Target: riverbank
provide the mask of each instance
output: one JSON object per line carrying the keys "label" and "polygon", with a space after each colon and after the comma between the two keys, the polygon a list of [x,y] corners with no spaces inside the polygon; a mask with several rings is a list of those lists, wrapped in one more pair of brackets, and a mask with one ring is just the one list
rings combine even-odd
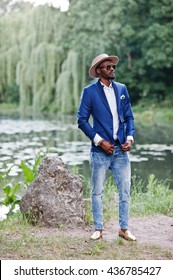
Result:
{"label": "riverbank", "polygon": [[171,107],[166,107],[161,105],[163,104],[160,104],[160,106],[153,104],[149,105],[151,106],[140,106],[142,105],[135,106],[134,105],[133,110],[135,118],[135,122],[136,124],[140,124],[144,126],[151,126],[154,124],[159,126],[168,127],[172,126],[173,120],[173,111]]}
{"label": "riverbank", "polygon": [[[141,102],[140,104],[132,106],[134,112],[135,120],[136,124],[141,124],[145,126],[150,126],[154,124],[155,124],[168,127],[172,125],[173,119],[173,112],[171,104],[164,103],[156,104],[155,103],[151,104],[147,102],[148,103],[143,103]],[[20,110],[18,106],[15,104],[6,104],[1,103],[0,106],[0,115],[7,117],[21,118],[20,114]],[[44,112],[42,115],[36,116],[32,116],[32,108],[28,107],[25,112],[26,114],[25,118],[30,118],[30,119],[34,118],[39,119],[39,118],[44,119],[42,118],[49,119],[57,119],[57,114],[55,113]]]}

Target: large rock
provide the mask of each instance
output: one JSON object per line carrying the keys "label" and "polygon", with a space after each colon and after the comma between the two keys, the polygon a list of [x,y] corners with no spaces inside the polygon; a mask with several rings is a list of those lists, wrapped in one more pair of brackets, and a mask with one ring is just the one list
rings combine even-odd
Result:
{"label": "large rock", "polygon": [[82,196],[82,192],[83,188],[81,179],[66,169],[64,164],[60,158],[56,156],[46,156],[40,164],[37,178],[28,186],[26,193],[22,198],[20,204],[20,210],[29,221],[30,223],[35,224],[41,224],[54,227],[63,225],[72,227],[77,226],[84,224],[85,209],[84,205],[84,201]]}

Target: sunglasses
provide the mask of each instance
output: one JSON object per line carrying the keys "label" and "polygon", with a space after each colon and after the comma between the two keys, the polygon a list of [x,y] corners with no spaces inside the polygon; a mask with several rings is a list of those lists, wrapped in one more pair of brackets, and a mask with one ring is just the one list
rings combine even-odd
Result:
{"label": "sunglasses", "polygon": [[106,70],[110,70],[111,68],[111,67],[115,70],[116,69],[116,65],[115,64],[109,65],[108,65],[101,67],[98,68],[105,68]]}

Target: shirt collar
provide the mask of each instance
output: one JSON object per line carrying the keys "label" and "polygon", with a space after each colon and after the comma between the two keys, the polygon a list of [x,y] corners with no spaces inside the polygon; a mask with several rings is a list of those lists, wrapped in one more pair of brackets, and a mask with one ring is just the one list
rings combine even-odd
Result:
{"label": "shirt collar", "polygon": [[112,81],[109,86],[107,86],[103,83],[100,81],[101,85],[105,88],[109,88],[112,89],[113,88],[112,83]]}

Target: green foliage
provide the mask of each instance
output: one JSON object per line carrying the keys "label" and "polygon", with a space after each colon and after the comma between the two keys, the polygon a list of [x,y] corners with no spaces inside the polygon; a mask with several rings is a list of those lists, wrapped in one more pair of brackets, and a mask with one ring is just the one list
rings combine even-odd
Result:
{"label": "green foliage", "polygon": [[140,102],[138,105],[133,107],[134,117],[135,115],[135,121],[137,125],[148,126],[152,126],[156,124],[159,124],[160,127],[172,127],[173,117],[173,113],[172,109],[173,103],[169,102],[164,102],[162,107],[161,109],[157,103],[153,103],[149,101],[145,100],[144,102]]}
{"label": "green foliage", "polygon": [[21,183],[15,183],[13,179],[11,182],[8,182],[9,174],[14,165],[13,165],[9,168],[8,169],[5,165],[4,167],[4,171],[1,171],[0,173],[0,177],[1,183],[0,187],[2,187],[3,193],[5,197],[0,199],[0,204],[2,204],[8,207],[9,209],[7,216],[8,216],[12,213],[15,208],[16,205],[20,202],[20,198],[16,193],[21,185]]}
{"label": "green foliage", "polygon": [[16,205],[19,204],[20,200],[20,198],[16,193],[20,186],[21,186],[20,183],[13,185],[10,183],[9,184],[3,187],[3,191],[5,195],[5,199],[2,199],[0,202],[0,204],[2,204],[6,206],[10,206],[9,211],[7,215],[8,216],[12,213],[15,208]]}
{"label": "green foliage", "polygon": [[[170,216],[173,216],[173,191],[169,187],[169,183],[167,180],[163,181],[158,181],[152,173],[148,178],[148,183],[146,186],[142,180],[142,179],[137,180],[135,177],[132,177],[131,196],[130,213],[132,217],[139,216],[146,216],[158,214],[162,214]],[[104,220],[107,221],[113,219],[118,218],[118,195],[116,187],[112,176],[109,176],[105,183],[105,187],[103,197],[103,206]],[[93,224],[91,204],[90,200],[86,199],[86,221],[88,225]]]}
{"label": "green foliage", "polygon": [[14,186],[11,185],[13,184],[9,184],[3,187],[3,190],[6,195],[6,197],[3,201],[3,204],[6,205],[13,204],[11,203],[16,202],[16,198],[15,193],[18,189],[20,187],[20,183],[19,183]]}
{"label": "green foliage", "polygon": [[[169,187],[169,181],[158,181],[155,177],[155,175],[151,174],[148,179],[148,183],[146,187],[142,179],[137,181],[134,177],[132,178],[131,197],[131,216],[144,216],[157,214],[161,214],[173,216],[173,191]],[[8,216],[12,213],[16,205],[20,203],[20,198],[17,193],[21,187],[27,187],[34,180],[38,173],[38,168],[41,161],[46,154],[41,151],[37,154],[34,164],[32,166],[25,162],[21,160],[21,166],[23,173],[24,180],[19,182],[15,183],[13,178],[9,183],[9,174],[14,165],[9,168],[4,168],[5,171],[0,171],[0,178],[1,182],[0,186],[2,189],[4,196],[5,197],[0,200],[0,204],[3,204],[9,207],[9,211]],[[105,183],[105,187],[103,197],[103,206],[104,220],[108,221],[112,218],[118,217],[118,193],[112,176],[108,176],[108,177]],[[83,193],[85,201],[86,215],[85,219],[87,224],[93,224],[92,212],[90,196],[91,196],[91,188],[90,184],[85,177],[80,175],[78,169],[74,165],[74,172],[80,176],[83,181],[84,187]]]}
{"label": "green foliage", "polygon": [[6,99],[7,102],[12,104],[13,102],[14,104],[17,103],[18,105],[19,101],[19,89],[18,87],[15,83],[11,83],[13,84],[7,86],[6,91],[7,98]]}
{"label": "green foliage", "polygon": [[93,225],[93,220],[92,211],[91,200],[89,199],[85,199],[85,211],[86,209],[85,216],[85,221],[86,225]]}
{"label": "green foliage", "polygon": [[11,170],[15,165],[13,165],[9,168],[3,168],[6,170],[0,172],[1,185],[3,192],[4,196],[5,197],[0,200],[0,204],[2,204],[9,207],[9,211],[7,215],[8,216],[13,213],[13,211],[18,204],[19,204],[21,197],[17,195],[17,191],[22,187],[27,187],[35,178],[37,176],[38,170],[39,165],[41,161],[46,154],[41,151],[37,154],[34,164],[31,166],[22,160],[20,166],[22,168],[24,180],[17,183],[15,183],[13,178],[10,183],[9,180],[9,174]]}
{"label": "green foliage", "polygon": [[86,255],[93,255],[91,256],[100,255],[102,253],[103,249],[106,249],[107,247],[107,243],[103,241],[102,242],[98,241],[94,242],[94,244],[93,248],[92,248],[88,251],[84,251],[83,254]]}
{"label": "green foliage", "polygon": [[118,217],[118,195],[117,188],[115,185],[114,180],[112,174],[110,177],[109,175],[107,179],[106,179],[104,191],[103,200],[103,209],[104,217],[105,221],[109,220],[112,218]]}
{"label": "green foliage", "polygon": [[32,167],[31,167],[23,161],[21,163],[21,167],[23,171],[24,176],[26,184],[28,184],[32,182],[34,180],[35,176],[34,171],[33,173]]}
{"label": "green foliage", "polygon": [[46,5],[35,7],[24,2],[13,3],[9,0],[2,0],[0,6],[1,13],[0,22],[1,37],[0,46],[0,70],[1,74],[0,87],[0,102],[19,102],[21,114],[25,115],[27,107],[31,106],[34,115],[46,110],[64,113],[72,113],[76,111],[79,103],[82,87],[91,81],[88,72],[92,59],[100,53],[117,54],[120,59],[117,71],[116,79],[121,82],[126,83],[133,103],[137,102],[141,99],[154,97],[159,102],[172,99],[173,83],[172,79],[173,63],[173,39],[172,35],[173,25],[173,0],[157,0],[153,1],[135,0],[97,0],[93,1],[71,0],[68,12],[62,13],[57,9]]}
{"label": "green foliage", "polygon": [[[163,181],[158,181],[155,177],[155,175],[151,174],[148,179],[147,187],[141,179],[136,180],[136,177],[132,177],[131,196],[131,204],[130,208],[131,216],[146,216],[150,215],[161,214],[173,216],[173,191],[169,187],[169,183],[167,180]],[[104,189],[103,200],[103,212],[105,221],[112,219],[118,218],[118,191],[113,178],[111,174],[106,180]],[[86,224],[91,225],[93,224],[92,210],[90,197],[91,193],[87,191],[88,197],[85,197],[86,217],[85,216]],[[87,186],[88,189],[91,190],[91,186]]]}
{"label": "green foliage", "polygon": [[165,181],[163,182],[159,182],[155,177],[155,175],[151,174],[148,179],[148,183],[146,187],[144,187],[144,185],[142,181],[141,180],[137,183],[138,184],[134,183],[132,189],[131,207],[131,211],[132,215],[137,216],[144,216],[157,214],[161,214],[173,216],[173,192],[169,187],[169,182]]}
{"label": "green foliage", "polygon": [[47,153],[47,151],[45,152],[44,153],[41,149],[36,156],[34,163],[32,166],[27,163],[26,162],[22,160],[20,165],[22,169],[24,178],[25,179],[24,183],[27,185],[31,183],[36,177],[38,173],[38,168],[40,163],[44,156],[45,157]]}

